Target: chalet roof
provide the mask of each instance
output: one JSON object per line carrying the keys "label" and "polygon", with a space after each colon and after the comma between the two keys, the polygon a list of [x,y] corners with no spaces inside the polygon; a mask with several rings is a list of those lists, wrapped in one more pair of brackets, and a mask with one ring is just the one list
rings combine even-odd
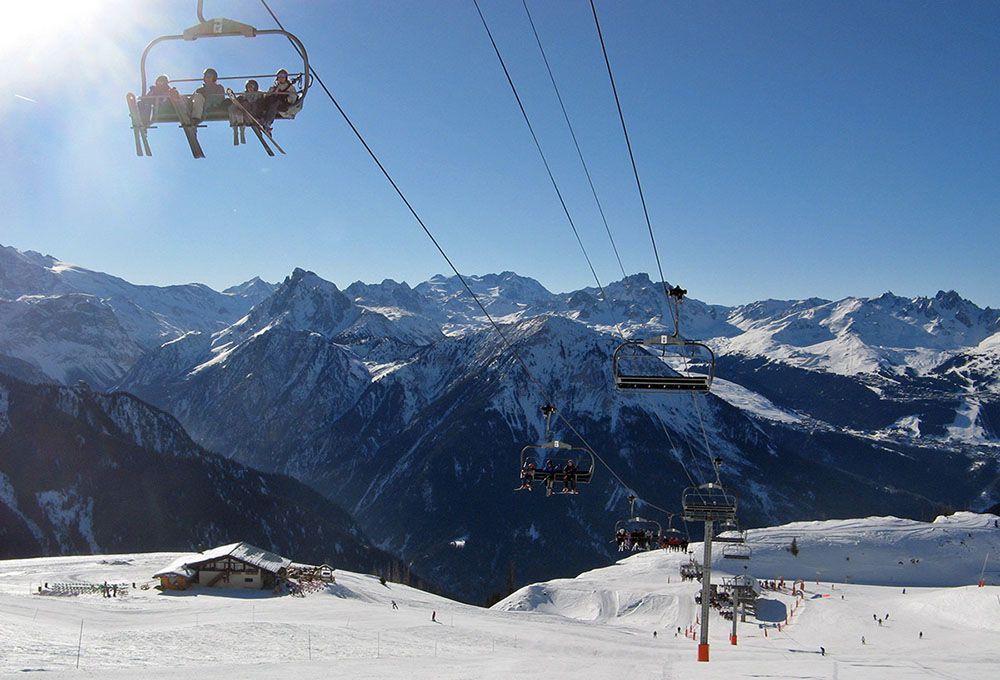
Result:
{"label": "chalet roof", "polygon": [[218,547],[201,552],[184,555],[176,559],[165,568],[154,574],[154,578],[169,575],[180,575],[191,577],[196,573],[199,564],[225,557],[231,557],[252,565],[269,572],[276,573],[282,568],[286,568],[291,564],[291,560],[271,552],[244,542],[239,542]]}

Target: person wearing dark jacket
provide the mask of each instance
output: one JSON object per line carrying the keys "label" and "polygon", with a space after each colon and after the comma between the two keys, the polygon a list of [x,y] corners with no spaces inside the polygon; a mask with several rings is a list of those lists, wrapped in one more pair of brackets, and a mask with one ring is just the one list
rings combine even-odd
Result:
{"label": "person wearing dark jacket", "polygon": [[576,462],[572,460],[568,460],[564,467],[563,493],[577,493],[577,486],[576,481],[577,469]]}
{"label": "person wearing dark jacket", "polygon": [[245,91],[236,96],[237,101],[241,104],[242,108],[235,106],[231,106],[229,111],[230,123],[233,127],[249,125],[253,125],[253,120],[247,119],[247,114],[257,121],[261,119],[265,94],[260,91],[257,80],[250,79],[245,84]]}
{"label": "person wearing dark jacket", "polygon": [[225,96],[225,88],[217,82],[219,76],[214,68],[206,68],[203,74],[203,85],[197,89],[191,98],[191,118],[193,123],[198,124],[203,120],[206,108],[219,108],[228,103]]}
{"label": "person wearing dark jacket", "polygon": [[151,119],[154,105],[158,108],[167,102],[175,107],[182,104],[183,100],[177,89],[171,86],[167,75],[161,74],[155,80],[154,85],[151,85],[145,96],[141,98],[138,104],[142,115],[145,122],[152,123]]}

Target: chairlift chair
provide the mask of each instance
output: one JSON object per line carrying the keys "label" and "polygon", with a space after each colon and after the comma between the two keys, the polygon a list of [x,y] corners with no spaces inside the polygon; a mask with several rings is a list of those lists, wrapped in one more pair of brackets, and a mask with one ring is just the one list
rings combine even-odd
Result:
{"label": "chairlift chair", "polygon": [[687,291],[679,286],[665,288],[674,321],[674,332],[670,335],[660,335],[641,340],[627,340],[617,347],[613,355],[612,368],[616,386],[621,390],[660,392],[709,392],[715,373],[715,353],[707,344],[685,339],[680,334],[680,305]]}
{"label": "chairlift chair", "polygon": [[616,386],[621,390],[661,392],[709,392],[715,375],[715,356],[713,350],[705,344],[670,335],[661,335],[645,340],[629,340],[619,345],[613,355],[613,373]]}
{"label": "chairlift chair", "polygon": [[685,562],[680,564],[679,569],[680,574],[683,579],[701,580],[703,573],[702,567],[692,558]]}
{"label": "chairlift chair", "polygon": [[728,492],[717,482],[710,482],[699,486],[686,488],[682,495],[683,515],[684,521],[699,522],[709,522],[731,520],[735,519],[737,500],[735,495]]}
{"label": "chairlift chair", "polygon": [[723,543],[745,543],[745,536],[743,532],[739,530],[738,524],[733,520],[726,520],[721,522],[715,535],[712,541]]}
{"label": "chairlift chair", "polygon": [[[659,522],[638,516],[633,509],[637,498],[632,494],[628,498],[630,505],[630,516],[615,522],[615,539],[623,543],[626,539],[631,550],[651,550],[658,547],[662,536],[662,527]],[[619,545],[620,550],[624,547]]]}
{"label": "chairlift chair", "polygon": [[[184,30],[182,34],[164,35],[153,39],[145,48],[140,59],[140,95],[130,93],[126,96],[132,122],[137,156],[152,156],[146,133],[158,123],[179,123],[184,130],[194,157],[204,157],[197,135],[197,128],[211,122],[229,121],[229,106],[237,104],[231,89],[227,93],[207,102],[200,124],[195,124],[188,115],[191,95],[182,95],[180,100],[165,96],[147,95],[148,88],[147,57],[154,46],[167,41],[193,41],[205,38],[245,37],[252,38],[264,35],[279,35],[289,39],[302,61],[302,71],[288,74],[289,80],[301,84],[296,101],[280,112],[275,120],[292,120],[302,108],[312,81],[307,52],[299,37],[282,29],[258,29],[250,25],[224,18],[205,19],[202,9],[203,0],[198,0],[197,6],[198,24]],[[264,137],[281,150],[267,132],[260,130],[260,125],[251,125],[265,149],[273,155]],[[271,75],[246,75],[220,76],[217,81],[257,79],[268,79]],[[170,79],[170,84],[201,82],[201,77]]]}
{"label": "chairlift chair", "polygon": [[749,545],[745,543],[728,543],[723,546],[723,559],[749,560],[751,557],[752,551]]}
{"label": "chairlift chair", "polygon": [[[565,490],[573,487],[573,481],[577,484],[586,484],[592,481],[596,462],[593,454],[588,448],[576,447],[554,438],[551,433],[550,420],[555,411],[554,407],[547,405],[542,408],[546,418],[546,442],[527,446],[521,450],[520,461],[520,476],[522,484],[521,489],[530,489],[531,482],[544,482],[548,495],[552,495],[554,482],[561,482]],[[570,461],[576,466],[575,472],[568,473],[565,468]]]}
{"label": "chairlift chair", "polygon": [[668,527],[662,530],[661,543],[667,548],[679,550],[686,550],[689,540],[687,533],[672,527],[673,515],[669,515],[668,520]]}

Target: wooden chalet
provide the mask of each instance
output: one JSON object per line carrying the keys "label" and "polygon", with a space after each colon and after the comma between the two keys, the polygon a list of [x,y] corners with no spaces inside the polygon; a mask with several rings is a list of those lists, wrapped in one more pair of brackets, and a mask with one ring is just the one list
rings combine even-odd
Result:
{"label": "wooden chalet", "polygon": [[279,581],[286,578],[288,568],[292,563],[290,559],[244,542],[240,542],[181,557],[153,576],[159,578],[162,590],[185,590],[193,585],[208,587],[250,589],[263,589],[274,588]]}

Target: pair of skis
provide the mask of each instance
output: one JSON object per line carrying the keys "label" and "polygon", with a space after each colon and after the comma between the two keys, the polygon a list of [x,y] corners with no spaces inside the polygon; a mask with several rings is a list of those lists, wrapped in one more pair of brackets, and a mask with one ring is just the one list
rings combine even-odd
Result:
{"label": "pair of skis", "polygon": [[[148,141],[147,131],[152,127],[149,123],[145,121],[138,107],[137,100],[133,93],[127,93],[126,98],[130,113],[135,141],[137,156],[152,156],[151,150]],[[197,136],[197,126],[193,122],[181,102],[175,102],[174,107],[194,157],[204,159],[205,155]]]}
{"label": "pair of skis", "polygon": [[143,120],[137,104],[136,96],[132,93],[127,93],[126,98],[132,122],[132,128],[135,140],[136,152],[138,156],[151,156],[151,150],[148,142],[147,131],[149,127]]}
{"label": "pair of skis", "polygon": [[[238,99],[232,89],[226,89],[226,97],[242,112],[245,118],[251,122],[250,127],[255,134],[267,154],[272,157],[276,154],[268,144],[268,139],[281,154],[285,155],[285,151],[282,148],[274,139],[270,133],[249,111]],[[240,140],[245,143],[245,138],[243,130],[244,126],[240,126]],[[236,130],[234,127],[234,144],[236,144]]]}
{"label": "pair of skis", "polygon": [[[148,140],[147,132],[151,125],[145,121],[138,107],[137,99],[133,93],[127,93],[126,99],[131,117],[137,156],[152,156]],[[286,153],[271,135],[249,111],[239,102],[231,89],[225,93],[231,102],[238,107],[251,122],[251,127],[267,154],[273,157],[275,154],[267,140],[282,154]],[[174,107],[194,158],[206,158],[197,136],[197,129],[199,125],[194,123],[184,106],[175,103]],[[236,131],[234,127],[234,136]]]}

